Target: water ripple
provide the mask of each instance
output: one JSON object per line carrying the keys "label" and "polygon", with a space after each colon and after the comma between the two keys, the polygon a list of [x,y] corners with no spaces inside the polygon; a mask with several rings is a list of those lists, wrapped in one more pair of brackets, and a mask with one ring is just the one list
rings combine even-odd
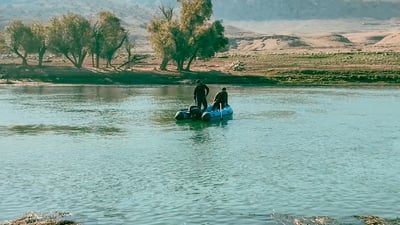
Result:
{"label": "water ripple", "polygon": [[78,222],[86,225],[119,224],[229,224],[273,225],[282,224],[363,224],[362,220],[351,215],[375,215],[385,219],[399,216],[399,210],[400,132],[398,90],[385,91],[386,95],[381,96],[382,91],[366,90],[238,88],[230,88],[231,103],[235,108],[234,120],[205,123],[197,121],[176,122],[173,117],[178,107],[192,103],[192,87],[187,87],[187,92],[181,91],[181,87],[169,87],[165,93],[164,89],[105,87],[100,90],[109,93],[139,93],[110,101],[103,101],[97,87],[54,89],[42,88],[47,94],[38,91],[7,89],[0,99],[14,99],[2,101],[2,115],[0,121],[0,221],[16,218],[30,211],[49,212],[57,210],[74,213]]}

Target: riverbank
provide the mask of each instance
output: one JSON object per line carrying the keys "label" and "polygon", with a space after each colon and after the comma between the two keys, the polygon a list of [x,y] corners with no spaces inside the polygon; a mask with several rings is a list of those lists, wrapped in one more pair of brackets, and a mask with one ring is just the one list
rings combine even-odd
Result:
{"label": "riverbank", "polygon": [[211,84],[237,84],[260,85],[271,85],[276,84],[276,80],[266,77],[254,75],[237,75],[226,73],[220,71],[196,72],[188,72],[180,73],[172,71],[146,70],[120,71],[99,71],[88,69],[79,69],[71,67],[59,66],[46,66],[42,67],[32,66],[6,65],[2,65],[4,73],[0,77],[0,84],[39,84],[43,85],[50,84],[82,84],[115,85],[168,85],[191,84],[198,79],[202,79]]}
{"label": "riverbank", "polygon": [[206,83],[213,84],[248,85],[273,86],[335,86],[339,85],[348,86],[356,85],[379,86],[387,86],[400,85],[400,66],[399,62],[400,54],[396,53],[379,52],[375,53],[345,52],[347,53],[310,53],[260,54],[222,55],[209,61],[197,61],[193,64],[191,72],[177,72],[172,66],[166,71],[157,70],[158,63],[157,59],[151,58],[141,64],[124,70],[108,68],[97,69],[87,65],[80,69],[64,64],[49,64],[41,67],[35,66],[24,66],[13,63],[5,64],[0,64],[0,84],[13,84],[17,85],[30,84],[36,85],[55,84],[87,84],[110,85],[168,85],[193,84],[196,79],[203,79]]}
{"label": "riverbank", "polygon": [[182,73],[155,71],[132,71],[110,72],[95,72],[91,70],[68,67],[37,67],[33,66],[25,67],[15,66],[4,74],[0,76],[0,84],[17,85],[38,85],[55,84],[110,85],[171,85],[194,84],[194,80],[201,79],[210,84],[250,85],[259,86],[335,86],[339,85],[346,86],[359,85],[366,86],[379,86],[400,85],[400,71],[378,70],[354,70],[350,71],[346,70],[312,70],[308,69],[290,70],[280,72],[274,75],[262,75],[242,73],[241,74],[227,73],[219,71],[199,72],[186,72]]}

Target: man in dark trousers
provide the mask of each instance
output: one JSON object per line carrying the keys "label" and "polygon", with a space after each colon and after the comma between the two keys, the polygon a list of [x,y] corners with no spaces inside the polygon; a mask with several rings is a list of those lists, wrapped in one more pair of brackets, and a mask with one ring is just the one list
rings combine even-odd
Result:
{"label": "man in dark trousers", "polygon": [[199,80],[197,80],[196,83],[197,84],[195,89],[194,92],[194,98],[196,102],[198,108],[201,110],[201,106],[203,105],[203,107],[202,111],[204,111],[207,107],[208,106],[206,97],[209,93],[209,89],[207,85],[203,83]]}
{"label": "man in dark trousers", "polygon": [[213,105],[212,110],[223,108],[228,105],[228,94],[225,87],[223,87],[221,91],[217,93],[214,99],[214,101]]}

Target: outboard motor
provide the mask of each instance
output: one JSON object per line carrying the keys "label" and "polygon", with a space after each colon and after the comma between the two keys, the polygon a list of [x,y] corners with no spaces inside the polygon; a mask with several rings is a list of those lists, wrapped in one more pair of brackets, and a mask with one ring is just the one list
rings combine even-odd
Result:
{"label": "outboard motor", "polygon": [[200,119],[202,115],[202,113],[201,109],[200,109],[196,106],[191,106],[189,110],[190,112],[191,118],[194,119]]}

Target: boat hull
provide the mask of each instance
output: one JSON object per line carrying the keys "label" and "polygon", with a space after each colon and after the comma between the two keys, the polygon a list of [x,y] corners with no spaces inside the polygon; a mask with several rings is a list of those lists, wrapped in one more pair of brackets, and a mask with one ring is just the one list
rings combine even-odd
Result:
{"label": "boat hull", "polygon": [[222,120],[225,118],[231,118],[233,114],[233,110],[229,105],[220,110],[216,110],[212,111],[212,106],[208,106],[208,108],[203,112],[196,107],[197,106],[192,106],[188,109],[183,109],[177,112],[175,116],[176,121],[177,120],[200,120],[208,122],[208,121],[217,120]]}

